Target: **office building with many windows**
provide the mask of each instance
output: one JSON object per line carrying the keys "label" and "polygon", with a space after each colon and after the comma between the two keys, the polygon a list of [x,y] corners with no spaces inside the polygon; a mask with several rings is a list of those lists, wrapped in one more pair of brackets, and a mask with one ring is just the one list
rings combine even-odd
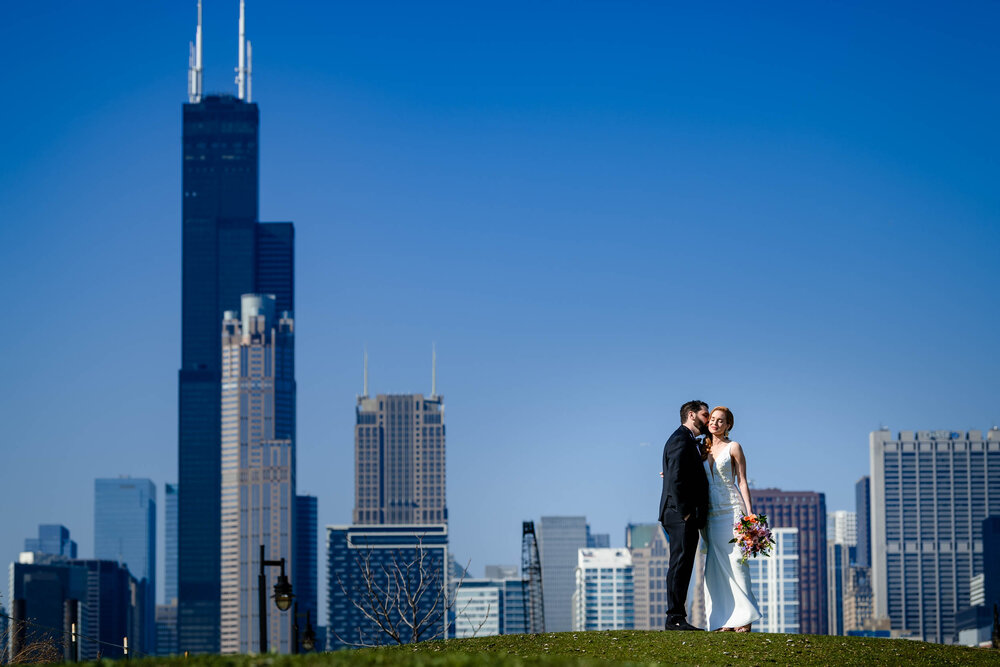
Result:
{"label": "office building with many windows", "polygon": [[416,394],[381,394],[374,397],[360,396],[357,401],[355,435],[355,506],[353,518],[355,524],[414,524],[447,523],[446,482],[446,452],[443,398],[432,392],[431,396]]}
{"label": "office building with many windows", "polygon": [[[327,527],[327,650],[352,646],[396,644],[388,627],[401,634],[405,642],[449,638],[447,599],[449,588],[447,524],[376,524]],[[419,599],[416,608],[409,608],[403,601],[409,598]],[[371,621],[372,617],[379,617],[381,624]]]}
{"label": "office building with many windows", "polygon": [[[51,641],[59,645],[65,662],[125,657],[124,647],[126,637],[130,655],[141,657],[152,653],[151,644],[155,639],[146,634],[145,587],[141,585],[125,566],[117,561],[92,559],[68,559],[62,556],[24,552],[10,568],[11,615],[16,623],[22,620],[29,621],[23,638],[24,642]],[[78,640],[76,646],[62,640],[69,635],[74,624],[77,628]],[[20,648],[11,643],[7,646],[9,654]]]}
{"label": "office building with many windows", "polygon": [[857,542],[856,565],[863,567],[871,567],[871,503],[870,499],[871,491],[871,476],[863,476],[855,485],[857,528]]}
{"label": "office building with many windows", "polygon": [[565,632],[573,629],[572,597],[576,589],[576,570],[579,559],[579,549],[587,547],[587,524],[585,516],[543,516],[536,528],[541,565],[542,595],[544,607],[545,630],[549,632]]}
{"label": "office building with many windows", "polygon": [[798,631],[804,634],[826,634],[828,630],[828,609],[826,509],[824,494],[811,491],[787,491],[779,489],[752,489],[753,507],[756,513],[767,515],[771,528],[797,528],[798,532],[795,538],[799,556],[797,573],[799,602]]}
{"label": "office building with many windows", "polygon": [[986,516],[1000,514],[1000,428],[987,431],[901,431],[895,437],[886,429],[870,434],[872,502],[872,581],[875,617],[890,619],[892,631],[913,633],[927,641],[952,644],[956,636],[956,614],[969,604],[970,580],[984,569],[981,525]]}
{"label": "office building with many windows", "polygon": [[94,540],[94,553],[97,560],[110,560],[125,565],[143,589],[142,596],[145,606],[142,616],[145,625],[142,629],[146,650],[155,651],[156,533],[156,487],[150,479],[123,478],[95,479]]}
{"label": "office building with many windows", "polygon": [[669,564],[669,542],[660,523],[628,524],[625,533],[625,544],[631,555],[633,566],[634,612],[634,628],[638,630],[649,630],[662,629],[666,616],[667,601],[666,596],[666,575]]}
{"label": "office building with many windows", "polygon": [[771,528],[775,543],[770,557],[749,558],[752,589],[763,616],[751,629],[755,632],[782,633],[801,633],[800,590],[799,592],[801,553],[799,543],[801,532],[798,528]]}
{"label": "office building with many windows", "polygon": [[487,579],[470,579],[466,578],[455,592],[453,612],[455,618],[454,631],[454,638],[464,638],[503,635],[504,623],[503,615],[504,589],[504,582]]}
{"label": "office building with many windows", "polygon": [[[220,648],[223,653],[248,653],[258,649],[260,640],[258,582],[262,547],[265,560],[285,560],[286,576],[296,573],[294,522],[295,518],[295,454],[294,439],[296,391],[294,375],[294,322],[289,313],[275,313],[275,295],[245,294],[242,298],[240,314],[228,310],[222,323],[222,414],[221,597]],[[291,630],[289,622],[279,614],[267,614],[268,645],[283,653],[291,651]],[[267,590],[272,590],[279,572],[269,567],[266,572]]]}
{"label": "office building with many windows", "polygon": [[575,573],[575,589],[572,597],[573,631],[589,631],[635,629],[633,565],[630,550],[622,548],[584,548],[578,550],[578,563]]}

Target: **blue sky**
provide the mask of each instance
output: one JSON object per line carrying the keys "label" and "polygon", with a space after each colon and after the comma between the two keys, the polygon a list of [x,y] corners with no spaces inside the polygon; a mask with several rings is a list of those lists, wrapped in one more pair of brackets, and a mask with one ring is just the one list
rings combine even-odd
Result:
{"label": "blue sky", "polygon": [[[282,3],[251,0],[247,32],[254,45],[254,98],[261,108],[261,220],[296,222],[299,491],[318,495],[322,524],[348,523],[352,504],[352,419],[367,345],[373,393],[430,392],[431,345],[438,349],[438,390],[446,397],[451,547],[478,574],[485,564],[519,561],[520,521],[550,514],[582,514],[620,545],[626,521],[655,521],[661,444],[677,424],[677,406],[692,397],[731,407],[756,485],[823,491],[830,509],[853,509],[853,483],[868,470],[868,433],[875,429],[986,429],[1000,421],[996,330],[1000,84],[997,3],[734,3],[704,7],[655,2],[444,3]],[[0,559],[12,559],[39,522],[66,523],[86,556],[93,554],[93,478],[129,474],[162,483],[176,480],[176,377],[180,353],[180,116],[196,10],[194,2],[21,3],[7,8],[0,41],[5,99],[0,111],[0,253],[7,306],[0,405],[3,484]],[[233,92],[238,1],[205,0],[205,90]]]}

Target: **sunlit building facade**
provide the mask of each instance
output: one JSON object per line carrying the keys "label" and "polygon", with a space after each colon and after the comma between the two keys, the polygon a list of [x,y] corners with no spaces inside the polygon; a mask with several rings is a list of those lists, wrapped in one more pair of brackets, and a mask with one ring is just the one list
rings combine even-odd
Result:
{"label": "sunlit building facade", "polygon": [[981,524],[988,515],[1000,515],[1000,428],[987,431],[901,431],[895,437],[886,429],[870,434],[872,518],[872,582],[875,618],[888,618],[893,632],[909,632],[930,642],[953,643],[956,637],[956,615],[969,605],[970,580],[984,570]]}
{"label": "sunlit building facade", "polygon": [[[240,314],[228,310],[222,324],[222,413],[221,616],[221,652],[226,653],[247,653],[259,650],[258,581],[262,545],[265,560],[285,560],[285,575],[294,576],[296,561],[294,534],[295,484],[294,416],[295,412],[294,349],[294,323],[289,313],[276,314],[274,295],[244,294]],[[283,614],[267,614],[268,646],[282,653],[291,652],[290,620]],[[265,570],[267,590],[271,591],[280,571],[270,566]]]}
{"label": "sunlit building facade", "polygon": [[781,633],[801,633],[800,594],[799,588],[800,562],[800,532],[798,528],[771,528],[775,542],[770,557],[748,558],[750,568],[752,589],[763,617],[753,625],[752,630],[756,632]]}

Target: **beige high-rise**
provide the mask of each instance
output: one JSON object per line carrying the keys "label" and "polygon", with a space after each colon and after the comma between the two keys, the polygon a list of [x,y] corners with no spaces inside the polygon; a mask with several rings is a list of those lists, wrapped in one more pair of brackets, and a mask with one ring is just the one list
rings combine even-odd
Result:
{"label": "beige high-rise", "polygon": [[447,524],[444,408],[442,396],[380,394],[374,397],[359,396],[356,412],[355,443],[355,506],[352,520],[356,524]]}
{"label": "beige high-rise", "polygon": [[[221,653],[251,653],[259,650],[258,584],[260,545],[264,545],[266,560],[285,559],[286,576],[294,572],[293,519],[295,492],[293,333],[294,323],[288,312],[276,318],[273,295],[246,295],[242,296],[242,317],[228,310],[223,322],[222,351],[222,388],[221,643]],[[281,653],[290,653],[290,618],[273,604],[272,597],[279,569],[271,567],[266,569],[268,636],[268,647]]]}

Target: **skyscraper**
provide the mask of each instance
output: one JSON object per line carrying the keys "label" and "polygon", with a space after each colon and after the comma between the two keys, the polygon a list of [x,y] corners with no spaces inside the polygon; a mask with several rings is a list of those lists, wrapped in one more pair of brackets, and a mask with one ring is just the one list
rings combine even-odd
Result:
{"label": "skyscraper", "polygon": [[634,597],[633,564],[630,550],[622,548],[580,548],[578,552],[578,563],[575,572],[575,589],[571,599],[573,631],[588,631],[634,629]]}
{"label": "skyscraper", "polygon": [[572,598],[576,588],[576,570],[579,559],[578,550],[587,547],[586,516],[543,516],[538,527],[538,541],[541,564],[545,623],[545,631],[550,632],[564,632],[573,630],[573,619]]}
{"label": "skyscraper", "polygon": [[156,535],[156,487],[150,479],[125,478],[95,479],[95,557],[99,560],[110,560],[127,566],[132,575],[143,589],[142,630],[147,650],[155,650]]}
{"label": "skyscraper", "polygon": [[77,543],[70,539],[70,530],[64,526],[56,524],[39,524],[38,529],[38,538],[25,538],[25,551],[36,552],[73,558],[77,557]]}
{"label": "skyscraper", "polygon": [[317,597],[318,593],[318,564],[317,560],[318,546],[318,502],[316,496],[306,495],[297,495],[295,505],[295,541],[296,545],[295,568],[292,581],[300,614],[310,613],[310,621],[314,626],[319,622]]}
{"label": "skyscraper", "polygon": [[178,638],[177,562],[178,550],[178,485],[167,483],[164,487],[165,523],[164,530],[165,552],[164,583],[164,599],[162,604],[157,604],[155,610],[156,638],[155,646],[157,655],[165,656],[177,654],[179,649]]}
{"label": "skyscraper", "polygon": [[870,502],[871,480],[870,476],[864,476],[855,484],[857,528],[857,565],[863,567],[871,567],[871,506]]}
{"label": "skyscraper", "polygon": [[165,519],[164,534],[165,545],[164,598],[163,603],[177,605],[178,590],[177,581],[178,537],[178,485],[167,483],[164,487]]}
{"label": "skyscraper", "polygon": [[259,107],[251,102],[244,15],[241,1],[239,82],[238,95],[202,95],[201,7],[189,74],[189,103],[183,105],[182,174],[182,350],[179,376],[178,461],[180,486],[186,490],[179,498],[178,584],[180,649],[209,654],[219,651],[220,579],[221,448],[220,413],[221,377],[220,323],[225,310],[239,310],[241,294],[264,293],[276,295],[275,311],[294,313],[294,230],[291,223],[258,223]]}
{"label": "skyscraper", "polygon": [[[760,557],[749,559],[752,589],[763,617],[751,627],[754,632],[783,633],[801,633],[800,593],[801,553],[799,542],[801,531],[797,528],[771,528],[775,542],[770,557]],[[754,509],[761,512],[755,499]]]}
{"label": "skyscraper", "polygon": [[593,533],[589,524],[587,524],[587,548],[610,548],[610,533]]}
{"label": "skyscraper", "polygon": [[839,510],[827,513],[827,539],[838,544],[853,547],[857,545],[857,513],[844,510]]}
{"label": "skyscraper", "polygon": [[[295,462],[294,433],[295,422],[294,323],[288,312],[276,315],[274,295],[243,294],[240,315],[227,310],[222,326],[222,382],[221,413],[222,422],[221,585],[221,652],[226,653],[248,653],[259,648],[258,581],[262,544],[267,560],[285,559],[288,574],[295,574]],[[268,617],[268,644],[283,652],[290,652],[290,628],[286,618],[272,613]],[[272,570],[266,572],[270,590],[278,574]]]}
{"label": "skyscraper", "polygon": [[434,392],[428,397],[418,394],[380,394],[373,398],[367,397],[367,386],[365,395],[359,397],[356,410],[355,443],[355,505],[353,520],[355,524],[424,524],[447,523],[445,437],[443,398]]}
{"label": "skyscraper", "polygon": [[827,514],[827,573],[828,635],[843,635],[845,630],[844,598],[852,564],[856,562],[857,546],[857,515],[853,512],[839,510]]}
{"label": "skyscraper", "polygon": [[827,547],[827,578],[828,590],[827,594],[828,614],[828,635],[843,635],[845,631],[844,597],[847,589],[847,583],[851,575],[850,568],[849,546],[834,540],[828,540]]}
{"label": "skyscraper", "polygon": [[662,628],[666,615],[666,574],[669,563],[669,542],[660,524],[629,524],[626,528],[625,544],[632,554],[634,593],[634,628],[638,630],[657,630]]}
{"label": "skyscraper", "polygon": [[455,592],[455,601],[453,612],[455,617],[454,630],[454,638],[462,638],[503,635],[504,623],[504,582],[487,579],[470,579],[466,578]]}
{"label": "skyscraper", "polygon": [[[32,553],[25,553],[18,563],[11,563],[9,576],[14,621],[29,619],[24,639],[29,642],[50,639],[62,645],[65,661],[124,657],[123,638],[127,637],[131,654],[142,656],[151,652],[150,637],[144,634],[145,589],[124,565],[110,560],[72,559],[50,555],[36,563]],[[69,635],[72,624],[76,624],[78,644],[76,657],[62,639]],[[17,647],[9,646],[11,653]]]}
{"label": "skyscraper", "polygon": [[[370,618],[375,617],[397,629],[407,642],[412,636],[414,628],[406,626],[407,620],[418,629],[416,641],[448,638],[448,612],[445,607],[444,594],[448,589],[448,526],[442,522],[437,524],[327,526],[327,585],[328,651],[355,643],[365,645],[396,644],[394,640]],[[406,603],[408,599],[415,600],[412,608]]]}
{"label": "skyscraper", "polygon": [[753,508],[755,512],[765,514],[772,528],[797,528],[798,532],[793,541],[797,544],[798,558],[799,632],[806,634],[825,634],[828,630],[827,575],[826,556],[827,552],[826,517],[825,494],[809,491],[788,491],[772,489],[752,489]]}
{"label": "skyscraper", "polygon": [[986,516],[1000,514],[1000,429],[994,428],[984,435],[981,431],[901,431],[895,439],[887,429],[870,434],[872,521],[872,582],[875,618],[890,618],[892,631],[912,631],[927,641],[952,644],[956,637],[956,613],[969,605],[970,579],[984,570],[981,524]]}

